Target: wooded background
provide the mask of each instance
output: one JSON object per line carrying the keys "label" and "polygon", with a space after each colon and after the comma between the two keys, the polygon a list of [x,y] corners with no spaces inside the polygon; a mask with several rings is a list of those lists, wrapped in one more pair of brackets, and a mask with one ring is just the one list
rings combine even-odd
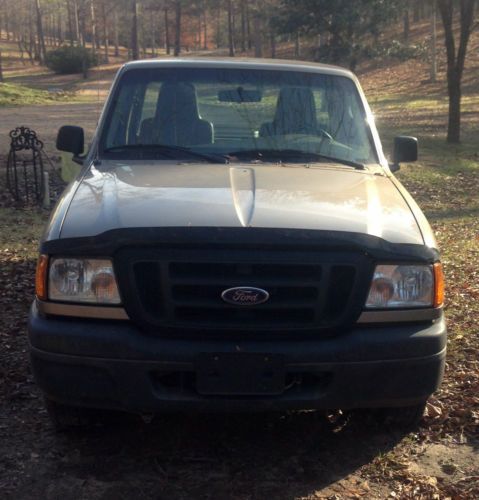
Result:
{"label": "wooded background", "polygon": [[[175,56],[201,51],[214,54],[222,50],[229,56],[281,57],[298,58],[345,65],[354,70],[359,62],[367,58],[373,58],[390,49],[403,58],[421,50],[430,57],[432,82],[436,77],[437,21],[441,18],[447,52],[448,71],[447,75],[450,104],[448,142],[460,142],[460,124],[461,82],[470,34],[477,25],[474,20],[478,9],[475,0],[178,0],[0,0],[0,35],[17,43],[22,57],[31,64],[44,64],[48,50],[64,45],[88,47],[100,62],[108,64],[113,57],[119,57],[123,48],[127,59],[136,59],[166,54]],[[431,19],[431,32],[430,43],[422,47],[408,45],[410,24],[426,18]],[[399,22],[403,25],[402,37],[393,48],[381,45],[381,34]]]}

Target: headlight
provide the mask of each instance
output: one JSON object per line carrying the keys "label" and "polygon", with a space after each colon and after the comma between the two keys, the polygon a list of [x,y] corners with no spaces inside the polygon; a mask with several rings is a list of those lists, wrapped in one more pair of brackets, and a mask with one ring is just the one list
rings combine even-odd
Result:
{"label": "headlight", "polygon": [[432,265],[380,265],[376,267],[365,308],[374,309],[407,308],[433,307],[435,303],[435,271]]}
{"label": "headlight", "polygon": [[121,302],[111,260],[104,259],[53,258],[50,263],[48,286],[48,296],[50,300],[64,301],[69,302],[83,302],[97,304],[120,304]]}

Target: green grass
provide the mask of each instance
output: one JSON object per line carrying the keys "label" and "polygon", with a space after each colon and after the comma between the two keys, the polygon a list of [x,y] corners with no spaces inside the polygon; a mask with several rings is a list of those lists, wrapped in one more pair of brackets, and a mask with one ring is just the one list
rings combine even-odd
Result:
{"label": "green grass", "polygon": [[64,93],[57,94],[48,92],[49,91],[38,90],[16,84],[0,83],[0,106],[17,105],[34,105],[51,104],[57,102],[72,102],[72,96]]}

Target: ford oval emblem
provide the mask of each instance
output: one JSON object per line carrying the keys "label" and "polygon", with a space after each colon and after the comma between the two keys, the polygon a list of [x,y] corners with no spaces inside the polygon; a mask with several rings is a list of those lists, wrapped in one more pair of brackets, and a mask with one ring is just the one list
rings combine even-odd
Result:
{"label": "ford oval emblem", "polygon": [[270,296],[268,292],[262,289],[253,287],[234,287],[226,290],[222,292],[221,296],[224,301],[230,304],[241,306],[252,306],[262,304],[269,300]]}

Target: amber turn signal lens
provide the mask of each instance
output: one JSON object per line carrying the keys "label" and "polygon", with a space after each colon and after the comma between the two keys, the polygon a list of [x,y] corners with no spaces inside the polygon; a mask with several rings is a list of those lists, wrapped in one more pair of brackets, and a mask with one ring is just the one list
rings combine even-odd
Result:
{"label": "amber turn signal lens", "polygon": [[441,263],[435,263],[434,266],[435,291],[434,296],[434,307],[436,308],[441,306],[444,304],[445,292],[445,287],[444,276],[442,267]]}
{"label": "amber turn signal lens", "polygon": [[48,260],[48,256],[44,255],[40,255],[37,264],[36,272],[35,289],[37,298],[41,300],[47,300],[47,282]]}
{"label": "amber turn signal lens", "polygon": [[93,292],[97,298],[98,302],[111,302],[117,295],[117,288],[116,281],[113,275],[105,272],[101,272],[95,276],[92,281],[91,288]]}

